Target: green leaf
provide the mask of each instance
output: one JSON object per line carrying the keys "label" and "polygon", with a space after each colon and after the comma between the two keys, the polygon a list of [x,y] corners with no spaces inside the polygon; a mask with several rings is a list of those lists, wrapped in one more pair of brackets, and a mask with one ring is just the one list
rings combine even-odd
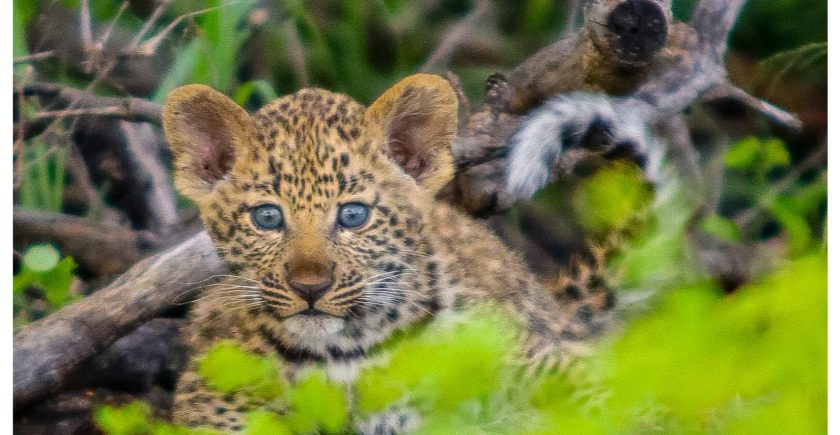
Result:
{"label": "green leaf", "polygon": [[779,166],[789,166],[791,157],[783,141],[777,138],[770,138],[770,139],[763,141],[763,161],[764,169],[768,170],[774,167]]}
{"label": "green leaf", "polygon": [[761,151],[761,142],[757,137],[752,136],[740,140],[731,145],[727,151],[724,160],[728,168],[736,169],[747,169],[757,162]]}
{"label": "green leaf", "polygon": [[573,201],[575,211],[581,222],[587,229],[597,232],[611,231],[622,227],[647,206],[652,198],[652,191],[649,185],[644,181],[642,173],[635,167],[628,164],[617,164],[601,170],[584,182],[575,193]]}
{"label": "green leaf", "polygon": [[701,228],[706,232],[714,236],[723,241],[736,242],[740,240],[740,231],[736,223],[731,220],[718,215],[706,217],[701,224]]}
{"label": "green leaf", "polygon": [[270,411],[255,411],[248,414],[247,419],[247,428],[245,432],[246,435],[290,435],[294,433],[288,426],[285,420],[275,413]]}
{"label": "green leaf", "polygon": [[22,270],[13,278],[13,292],[17,298],[25,288],[35,285],[43,289],[45,298],[51,305],[55,309],[61,308],[72,300],[70,292],[74,277],[74,272],[77,266],[74,260],[70,257],[65,257],[59,261],[59,252],[50,244],[40,244],[29,247],[24,254]]}
{"label": "green leaf", "polygon": [[60,254],[56,248],[49,244],[39,244],[31,246],[27,249],[23,256],[23,266],[28,269],[34,272],[46,272],[51,270],[56,267],[60,259]]}
{"label": "green leaf", "polygon": [[357,386],[359,406],[363,412],[379,411],[395,400],[407,394],[414,399],[412,403],[422,410],[449,412],[467,402],[479,400],[492,392],[500,383],[508,367],[505,357],[514,345],[514,336],[519,329],[509,317],[492,309],[478,309],[450,317],[439,317],[416,336],[396,342],[387,365],[369,368],[361,373]]}
{"label": "green leaf", "polygon": [[733,169],[744,170],[754,169],[763,175],[775,167],[780,166],[784,167],[790,165],[790,155],[783,141],[777,138],[770,138],[765,140],[761,140],[755,136],[751,136],[736,142],[728,149],[725,158],[725,162],[728,167]]}
{"label": "green leaf", "polygon": [[53,307],[57,309],[62,307],[68,303],[71,299],[69,293],[74,277],[73,273],[77,266],[74,260],[70,257],[65,257],[50,271],[42,273],[38,280],[44,287],[46,300],[51,303]]}
{"label": "green leaf", "polygon": [[13,280],[13,294],[18,295],[25,289],[34,283],[36,278],[36,274],[27,268],[23,268],[18,274],[14,275]]}
{"label": "green leaf", "polygon": [[279,363],[274,359],[253,354],[245,351],[233,341],[225,340],[215,344],[199,361],[199,373],[211,387],[220,392],[225,393],[244,392],[265,399],[272,399],[278,397],[282,390],[280,382]]}
{"label": "green leaf", "polygon": [[161,421],[155,421],[152,417],[150,407],[143,401],[134,401],[120,407],[106,406],[99,407],[95,412],[94,419],[98,428],[108,435],[138,435],[142,434],[161,435],[222,435],[217,431],[206,429],[195,429],[182,427]]}
{"label": "green leaf", "polygon": [[347,422],[347,407],[344,391],[339,387],[328,382],[325,373],[321,370],[314,370],[293,386],[290,392],[290,403],[295,411],[288,417],[296,432],[310,432],[320,428],[329,433],[339,432]]}
{"label": "green leaf", "polygon": [[810,244],[812,238],[810,226],[807,221],[797,210],[796,204],[790,199],[786,197],[778,197],[769,208],[770,211],[783,228],[788,237],[789,247],[790,254],[795,257],[800,255],[806,251]]}
{"label": "green leaf", "polygon": [[133,435],[150,433],[151,427],[149,420],[151,411],[148,405],[139,401],[133,401],[121,407],[103,406],[97,410],[94,417],[96,425],[104,432],[109,435]]}
{"label": "green leaf", "polygon": [[278,96],[276,92],[268,82],[264,80],[251,80],[239,86],[234,93],[233,100],[242,107],[255,93],[259,94],[264,102],[270,102],[277,98]]}
{"label": "green leaf", "polygon": [[817,178],[810,183],[796,189],[789,197],[798,214],[805,215],[809,215],[818,211],[820,205],[826,201],[827,195],[827,172],[823,171]]}
{"label": "green leaf", "polygon": [[357,406],[361,412],[367,414],[379,411],[384,409],[404,396],[407,392],[407,386],[402,382],[396,379],[392,379],[386,368],[376,367],[365,370],[355,384],[358,394],[358,401]]}

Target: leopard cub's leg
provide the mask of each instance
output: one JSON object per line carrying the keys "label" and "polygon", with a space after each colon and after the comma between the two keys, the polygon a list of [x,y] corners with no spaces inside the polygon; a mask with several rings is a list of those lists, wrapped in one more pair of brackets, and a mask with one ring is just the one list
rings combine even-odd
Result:
{"label": "leopard cub's leg", "polygon": [[542,285],[556,304],[549,310],[537,305],[530,310],[528,337],[524,346],[524,355],[528,374],[533,374],[564,369],[575,356],[585,355],[591,351],[592,342],[607,331],[614,322],[616,300],[614,290],[608,285],[604,276],[604,250],[590,247],[589,255],[584,255],[573,258],[565,269],[554,278],[543,281]]}
{"label": "leopard cub's leg", "polygon": [[174,397],[173,412],[173,423],[180,425],[194,428],[203,427],[220,431],[224,433],[239,433],[245,428],[247,412],[257,409],[265,404],[245,395],[239,393],[223,394],[211,388],[195,370],[196,365],[194,360],[189,370],[183,373],[177,385]]}

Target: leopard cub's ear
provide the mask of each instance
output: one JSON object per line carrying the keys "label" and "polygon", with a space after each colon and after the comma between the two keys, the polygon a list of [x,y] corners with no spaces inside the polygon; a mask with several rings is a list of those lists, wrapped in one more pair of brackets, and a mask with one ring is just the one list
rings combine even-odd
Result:
{"label": "leopard cub's ear", "polygon": [[166,138],[174,155],[175,165],[175,184],[184,195],[199,203],[212,189],[214,184],[230,171],[237,156],[249,146],[255,134],[255,125],[249,114],[225,95],[205,85],[186,85],[176,89],[169,94],[163,110],[163,127]]}
{"label": "leopard cub's ear", "polygon": [[369,126],[380,129],[383,135],[382,150],[391,160],[429,192],[435,194],[451,180],[454,175],[454,165],[451,150],[451,145],[457,131],[458,101],[454,91],[448,82],[439,76],[428,74],[415,74],[404,79],[386,91],[367,109],[366,118]]}

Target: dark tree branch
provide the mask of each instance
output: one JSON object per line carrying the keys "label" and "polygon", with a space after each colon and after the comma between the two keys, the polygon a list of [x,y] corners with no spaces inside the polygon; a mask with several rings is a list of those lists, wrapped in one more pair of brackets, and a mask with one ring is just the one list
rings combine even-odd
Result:
{"label": "dark tree branch", "polygon": [[[628,23],[643,23],[645,17],[660,20],[660,4],[652,0],[603,1],[597,1],[587,10],[586,23],[618,22],[623,25],[599,27],[594,31],[585,31],[575,36],[577,42],[566,39],[546,48],[519,66],[509,78],[495,77],[488,85],[488,105],[471,117],[469,130],[457,139],[455,146],[456,157],[467,155],[470,162],[480,161],[479,165],[464,165],[464,170],[458,173],[450,198],[474,213],[498,212],[512,205],[517,198],[527,198],[558,174],[568,172],[595,150],[570,152],[566,149],[573,145],[560,143],[560,136],[552,136],[549,130],[578,137],[575,131],[586,132],[586,136],[613,138],[615,147],[622,140],[633,138],[637,146],[656,145],[640,139],[657,124],[678,115],[712,87],[728,83],[722,57],[726,38],[744,1],[708,0],[699,2],[691,25],[667,22],[655,29],[668,31],[666,46],[644,45],[656,37],[643,38],[628,51],[626,38],[612,46],[610,35],[598,39],[599,32],[612,30],[619,36]],[[522,123],[518,114],[540,101],[557,94],[561,94],[539,118],[532,114],[531,120],[541,125]],[[587,93],[568,94],[570,90],[600,91],[625,96],[610,98],[596,97]],[[586,71],[586,60],[608,58],[597,63],[590,75]],[[510,174],[509,186],[503,186],[508,167],[517,168],[518,173]],[[625,80],[634,71],[644,71],[632,84]],[[568,58],[582,59],[578,68],[565,62]],[[614,56],[605,56],[604,47],[613,47]],[[543,132],[542,137],[524,137],[531,132]],[[647,46],[660,47],[662,55],[655,50],[644,51]],[[617,74],[622,69],[632,68],[629,75]],[[513,131],[523,131],[522,135],[512,138]],[[458,154],[461,148],[468,149],[470,154]],[[656,164],[649,165],[651,174],[655,173]],[[526,65],[538,74],[526,73]],[[646,150],[660,156],[662,151]],[[648,59],[638,54],[650,52]],[[540,76],[548,79],[540,84]]]}
{"label": "dark tree branch", "polygon": [[[93,159],[90,154],[102,154],[106,148],[112,151],[111,158],[125,164],[121,175],[114,182],[128,187],[135,193],[134,202],[138,199],[145,203],[142,220],[147,221],[142,227],[159,229],[162,234],[166,233],[177,223],[176,200],[167,171],[158,154],[163,140],[157,132],[148,125],[137,123],[142,122],[160,125],[162,106],[143,99],[128,97],[108,97],[98,96],[86,91],[49,83],[36,83],[22,86],[16,93],[17,97],[39,96],[47,107],[54,109],[37,113],[24,123],[20,123],[16,132],[23,131],[25,138],[38,133],[54,120],[69,117],[88,117],[120,120],[109,124],[90,120],[78,124],[74,136],[97,135],[107,139],[104,146],[95,146],[92,151],[83,146],[79,148],[90,164]],[[91,123],[106,127],[103,131],[81,128]]]}
{"label": "dark tree branch", "polygon": [[670,19],[670,1],[665,4],[656,0],[597,0],[585,11],[584,26],[579,32],[544,48],[526,60],[507,75],[504,88],[488,92],[488,102],[497,111],[521,115],[539,105],[548,98],[564,92],[584,90],[623,94],[633,90],[653,73],[669,62],[671,48],[681,43],[684,26],[675,26]]}
{"label": "dark tree branch", "polygon": [[174,304],[191,300],[200,281],[224,272],[225,268],[216,256],[212,242],[203,232],[170,249],[141,261],[110,285],[85,298],[45,318],[22,327],[14,336],[13,376],[14,384],[14,408],[17,413],[28,405],[57,391],[65,384],[68,376],[83,363],[98,354],[116,340],[146,321],[157,316]]}
{"label": "dark tree branch", "polygon": [[21,95],[27,97],[37,96],[43,98],[48,106],[56,109],[46,112],[42,112],[27,122],[35,124],[53,120],[57,118],[88,115],[110,117],[139,122],[148,122],[160,126],[162,106],[144,99],[131,97],[103,97],[81,90],[56,84],[40,82],[25,85],[20,89],[15,89],[15,96]]}
{"label": "dark tree branch", "polygon": [[35,242],[48,242],[56,244],[63,254],[71,256],[84,268],[100,277],[111,276],[124,271],[141,258],[140,246],[144,240],[137,232],[120,226],[99,224],[79,217],[15,207],[13,214],[14,247],[21,248]]}
{"label": "dark tree branch", "polygon": [[742,89],[730,83],[722,83],[714,86],[705,92],[701,98],[705,101],[712,101],[729,99],[737,101],[753,111],[757,112],[773,123],[782,126],[788,130],[793,131],[801,131],[803,127],[803,123],[794,115],[768,102],[755,97],[751,95]]}

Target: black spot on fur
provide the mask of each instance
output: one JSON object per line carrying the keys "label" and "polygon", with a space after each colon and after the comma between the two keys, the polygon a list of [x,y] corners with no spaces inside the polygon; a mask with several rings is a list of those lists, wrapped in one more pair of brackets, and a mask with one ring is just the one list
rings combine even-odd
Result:
{"label": "black spot on fur", "polygon": [[573,300],[577,300],[581,299],[582,295],[581,291],[580,291],[579,287],[573,284],[569,284],[563,289],[563,293],[569,298]]}

